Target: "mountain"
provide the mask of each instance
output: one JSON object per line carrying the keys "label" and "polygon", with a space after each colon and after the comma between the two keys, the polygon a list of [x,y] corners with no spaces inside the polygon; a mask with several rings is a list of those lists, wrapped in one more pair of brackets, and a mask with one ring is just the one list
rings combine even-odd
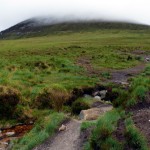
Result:
{"label": "mountain", "polygon": [[59,34],[64,33],[75,32],[90,31],[102,29],[120,29],[141,30],[150,29],[150,26],[143,25],[130,23],[120,22],[114,22],[98,21],[92,20],[94,21],[74,21],[70,22],[66,21],[59,21],[53,18],[46,19],[44,18],[32,18],[19,23],[1,32],[0,33],[0,39],[12,39],[17,38],[28,37],[43,36],[51,34]]}

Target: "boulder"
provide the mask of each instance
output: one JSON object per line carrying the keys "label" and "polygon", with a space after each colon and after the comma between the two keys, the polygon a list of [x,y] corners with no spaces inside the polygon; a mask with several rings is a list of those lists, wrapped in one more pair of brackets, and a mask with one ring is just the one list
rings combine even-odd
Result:
{"label": "boulder", "polygon": [[93,108],[86,110],[82,110],[80,113],[79,118],[82,120],[94,120],[99,119],[97,118],[105,114],[105,112],[109,111],[113,109],[113,106],[109,105],[107,106],[106,106],[99,108]]}
{"label": "boulder", "polygon": [[107,91],[108,90],[104,90],[100,91],[97,91],[93,93],[93,96],[96,97],[98,96],[102,98],[100,99],[104,99],[106,95]]}

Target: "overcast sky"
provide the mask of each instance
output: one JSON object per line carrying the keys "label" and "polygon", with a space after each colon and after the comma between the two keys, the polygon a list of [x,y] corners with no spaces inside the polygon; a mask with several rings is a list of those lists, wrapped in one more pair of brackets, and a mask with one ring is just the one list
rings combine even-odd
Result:
{"label": "overcast sky", "polygon": [[60,18],[64,17],[67,18],[67,17],[71,19],[73,18],[78,19],[101,19],[110,20],[123,21],[136,22],[150,25],[150,0],[0,0],[0,31],[5,29],[17,23],[30,18],[40,16],[48,16]]}

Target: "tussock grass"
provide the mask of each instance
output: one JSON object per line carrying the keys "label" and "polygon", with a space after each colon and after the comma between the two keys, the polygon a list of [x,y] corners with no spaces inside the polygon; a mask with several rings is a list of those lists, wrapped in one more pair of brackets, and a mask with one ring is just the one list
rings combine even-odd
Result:
{"label": "tussock grass", "polygon": [[[120,106],[124,108],[126,108],[131,107],[135,105],[139,102],[146,102],[146,100],[148,93],[150,90],[150,79],[148,74],[144,73],[148,70],[146,66],[145,72],[139,75],[140,76],[135,77],[130,80],[130,84],[131,84],[128,90],[125,90],[117,87],[113,88],[113,92],[117,92],[118,93],[118,97],[117,99],[113,101],[113,105],[116,107],[120,107]],[[149,69],[149,66],[148,67]]]}
{"label": "tussock grass", "polygon": [[53,108],[57,111],[59,111],[57,112],[61,111],[64,104],[69,98],[70,97],[69,94],[65,88],[59,85],[55,85],[57,84],[53,85],[52,89],[50,91],[50,97],[52,101]]}
{"label": "tussock grass", "polygon": [[130,147],[128,148],[142,150],[147,150],[149,149],[147,143],[146,139],[134,125],[134,124],[131,118],[127,118],[129,119],[126,119],[125,123],[126,127],[126,131],[125,135],[127,139],[126,142],[126,144]]}
{"label": "tussock grass", "polygon": [[121,149],[122,146],[121,145],[119,142],[112,138],[112,134],[115,129],[117,122],[120,118],[120,116],[118,112],[116,111],[118,110],[113,110],[111,111],[106,113],[103,117],[99,118],[98,123],[97,121],[96,127],[93,131],[90,139],[90,145],[91,149],[102,149],[106,150],[107,149],[112,149],[110,148],[118,150]]}
{"label": "tussock grass", "polygon": [[134,78],[132,82],[131,86],[129,90],[128,97],[128,99],[126,103],[126,106],[129,107],[133,106],[139,102],[146,101],[146,98],[148,93],[150,89],[150,78],[146,76],[141,76]]}
{"label": "tussock grass", "polygon": [[21,100],[22,100],[21,95],[19,91],[13,88],[5,86],[0,86],[0,117],[3,118],[10,118],[14,117],[14,114],[16,110],[17,106]]}
{"label": "tussock grass", "polygon": [[50,86],[52,87],[46,88],[36,97],[35,102],[33,105],[35,107],[36,107],[40,109],[45,109],[47,108],[52,109],[52,108],[59,112],[60,111],[61,111],[64,104],[69,98],[70,97],[69,93],[64,87],[59,85],[60,84],[56,84],[52,85]]}

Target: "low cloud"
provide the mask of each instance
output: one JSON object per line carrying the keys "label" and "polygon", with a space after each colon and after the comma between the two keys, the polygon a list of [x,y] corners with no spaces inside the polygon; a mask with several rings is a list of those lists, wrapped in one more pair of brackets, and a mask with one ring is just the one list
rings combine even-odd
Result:
{"label": "low cloud", "polygon": [[[43,16],[47,18],[53,18],[54,20],[61,21],[66,20],[64,21],[86,20],[98,20],[119,21],[125,21],[145,24],[150,25],[150,16],[149,18],[150,10],[150,1],[148,0],[0,0],[0,31],[5,29],[13,25],[30,18],[37,17],[41,17]],[[52,20],[45,20],[46,22],[50,22]]]}

